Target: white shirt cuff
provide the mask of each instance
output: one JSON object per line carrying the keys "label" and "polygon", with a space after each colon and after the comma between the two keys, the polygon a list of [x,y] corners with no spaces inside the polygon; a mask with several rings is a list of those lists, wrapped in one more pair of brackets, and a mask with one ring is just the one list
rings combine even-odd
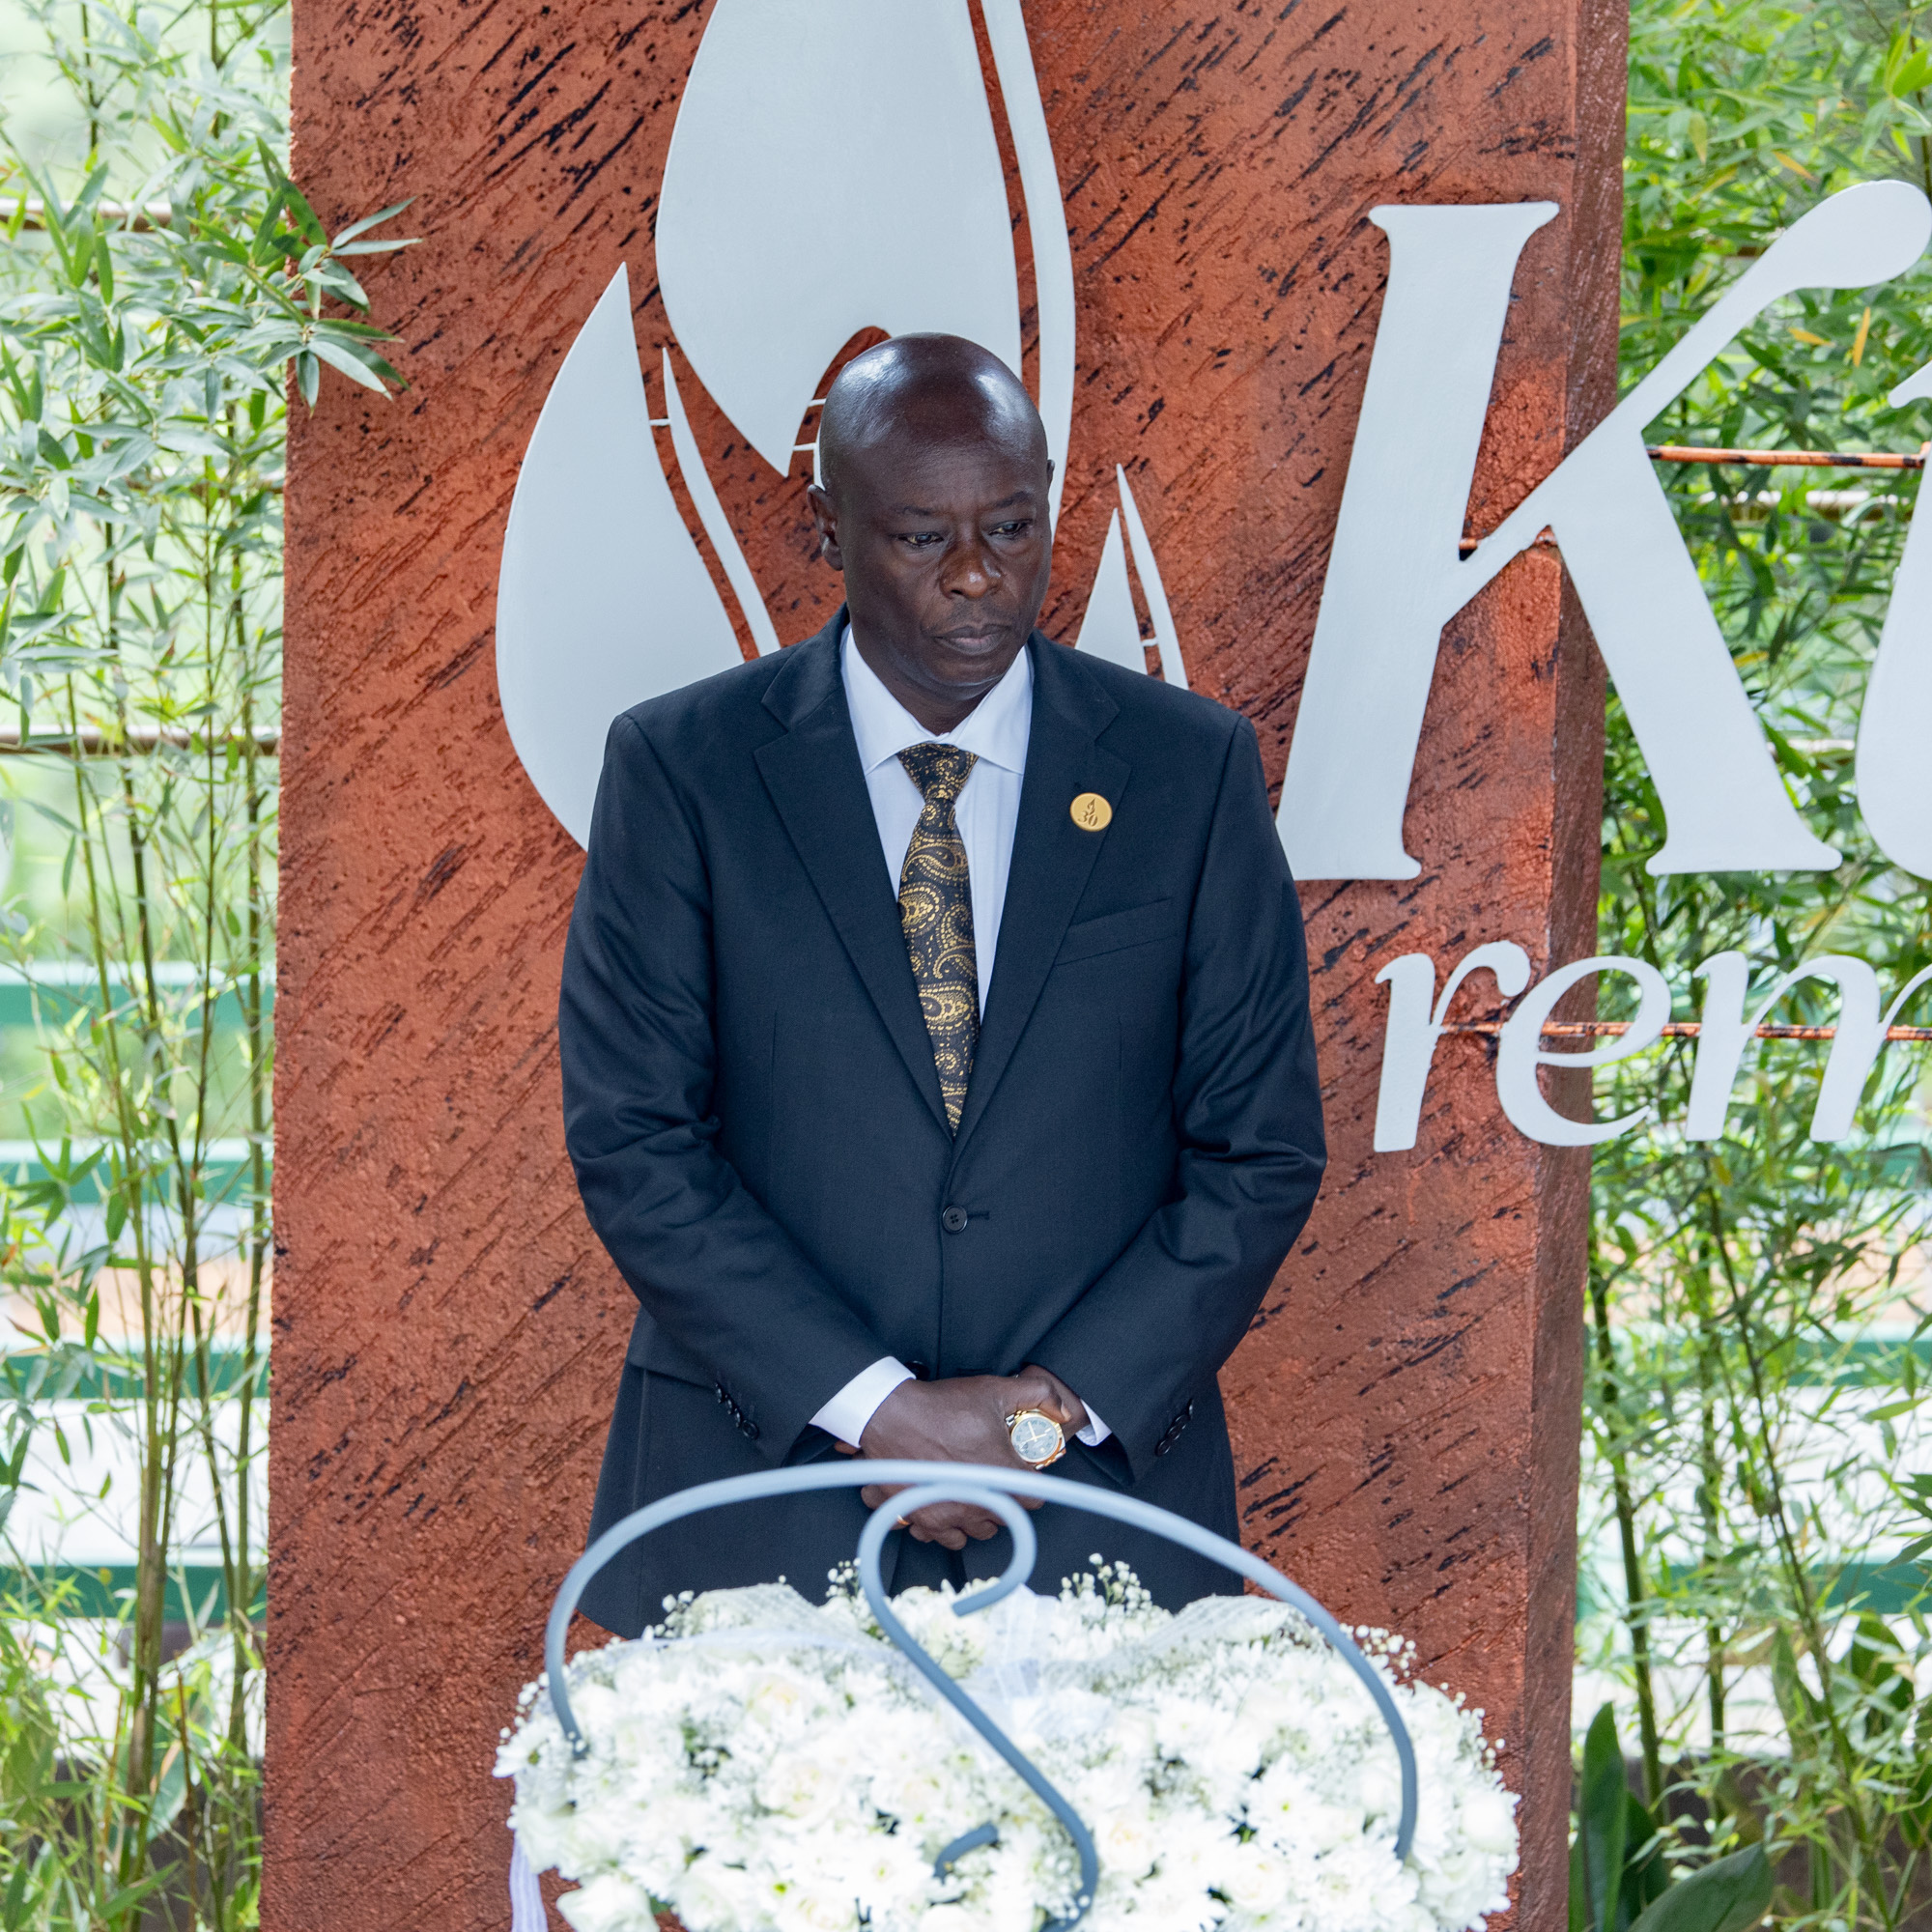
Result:
{"label": "white shirt cuff", "polygon": [[[887,1397],[903,1382],[916,1378],[898,1359],[885,1356],[853,1378],[810,1418],[811,1423],[841,1440],[859,1447],[865,1429]],[[1113,1434],[1110,1428],[1092,1406],[1087,1405],[1088,1424],[1077,1433],[1076,1439],[1090,1447],[1098,1447]]]}
{"label": "white shirt cuff", "polygon": [[856,1448],[860,1445],[865,1429],[887,1397],[902,1383],[915,1378],[911,1371],[894,1357],[883,1357],[853,1378],[810,1418],[812,1424]]}

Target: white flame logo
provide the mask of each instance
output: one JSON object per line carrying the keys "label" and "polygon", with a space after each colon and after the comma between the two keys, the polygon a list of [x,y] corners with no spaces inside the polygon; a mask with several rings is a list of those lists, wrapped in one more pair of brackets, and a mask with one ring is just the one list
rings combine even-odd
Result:
{"label": "white flame logo", "polygon": [[[680,100],[661,190],[655,271],[677,342],[711,397],[753,450],[780,474],[788,471],[816,384],[839,349],[863,328],[958,333],[1021,368],[1019,290],[1005,176],[966,0],[717,0]],[[576,839],[586,840],[605,731],[620,710],[741,662],[733,624],[686,528],[661,464],[631,323],[628,271],[620,267],[559,367],[520,471],[501,559],[497,623],[498,686],[511,740],[539,795]],[[1056,469],[1049,513],[1057,518],[1072,412],[1076,309],[1063,199],[1019,0],[980,0],[1033,240],[1039,335],[1037,400]],[[1130,549],[1167,681],[1186,680],[1161,577],[1124,473],[1117,469],[1118,495],[1077,646],[1138,671],[1147,667],[1126,564]],[[703,464],[667,355],[660,377],[673,458],[723,574],[760,653],[780,647],[775,627]],[[778,191],[808,163],[837,224],[817,227],[798,198]],[[916,182],[942,185],[943,212],[909,188]]]}

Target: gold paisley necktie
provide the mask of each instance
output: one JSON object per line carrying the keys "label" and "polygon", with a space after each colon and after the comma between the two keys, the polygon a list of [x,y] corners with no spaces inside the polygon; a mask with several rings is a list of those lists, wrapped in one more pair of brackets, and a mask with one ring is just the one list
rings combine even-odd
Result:
{"label": "gold paisley necktie", "polygon": [[975,753],[926,742],[899,752],[898,758],[923,794],[923,806],[905,855],[898,895],[903,931],[937,1069],[949,1124],[956,1135],[967,1092],[980,1024],[977,961],[967,855],[954,817],[955,803],[977,759]]}

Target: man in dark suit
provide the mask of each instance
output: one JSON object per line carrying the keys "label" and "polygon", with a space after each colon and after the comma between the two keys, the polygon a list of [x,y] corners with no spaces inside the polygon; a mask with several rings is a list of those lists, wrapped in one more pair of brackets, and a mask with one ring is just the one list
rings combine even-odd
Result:
{"label": "man in dark suit", "polygon": [[[567,1140],[590,1220],[639,1300],[593,1514],[592,1536],[642,1504],[697,1482],[838,1454],[1053,1466],[1072,1482],[1110,1486],[1236,1536],[1234,1472],[1216,1379],[1310,1211],[1324,1158],[1301,924],[1247,722],[1208,700],[1057,647],[1034,630],[1050,573],[1046,439],[1026,391],[996,358],[958,338],[905,336],[855,358],[827,397],[813,501],[825,558],[844,575],[848,603],[815,639],[630,710],[612,725],[564,968],[559,1026]],[[656,1618],[668,1593],[785,1577],[815,1596],[885,1491],[831,1492],[686,1519],[613,1560],[582,1600],[587,1615],[627,1635]],[[1096,1552],[1128,1563],[1165,1605],[1237,1586],[1227,1572],[1172,1545],[1071,1510],[1041,1511],[1036,1586],[1050,1591]],[[998,1574],[1009,1534],[983,1511],[952,1503],[921,1510],[887,1549],[893,1588]]]}

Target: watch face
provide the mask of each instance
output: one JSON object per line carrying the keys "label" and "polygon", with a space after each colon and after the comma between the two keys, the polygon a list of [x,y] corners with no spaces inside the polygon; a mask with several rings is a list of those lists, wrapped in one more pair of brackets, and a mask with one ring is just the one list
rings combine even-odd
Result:
{"label": "watch face", "polygon": [[1024,1462],[1037,1466],[1053,1459],[1062,1448],[1064,1439],[1060,1426],[1045,1414],[1034,1410],[1024,1410],[1015,1416],[1010,1427],[1009,1436],[1014,1453]]}

